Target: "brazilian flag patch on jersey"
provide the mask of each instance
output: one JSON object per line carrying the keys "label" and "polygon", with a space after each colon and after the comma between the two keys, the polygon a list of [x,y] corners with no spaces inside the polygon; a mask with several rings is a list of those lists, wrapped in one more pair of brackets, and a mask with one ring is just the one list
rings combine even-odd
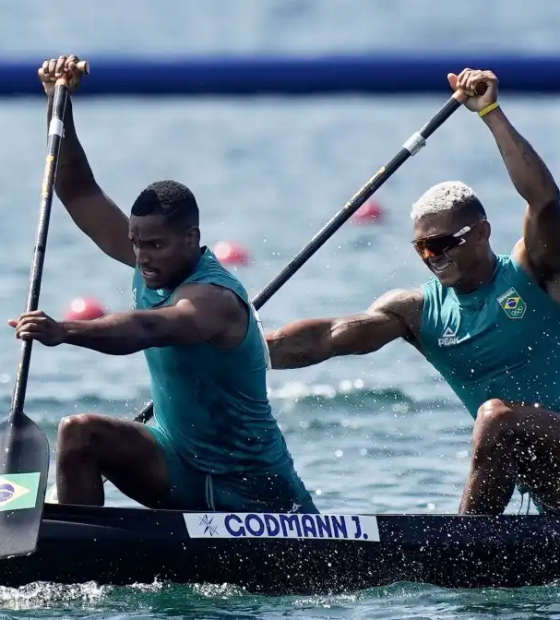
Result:
{"label": "brazilian flag patch on jersey", "polygon": [[496,299],[506,314],[510,319],[522,319],[528,306],[514,288],[511,288]]}

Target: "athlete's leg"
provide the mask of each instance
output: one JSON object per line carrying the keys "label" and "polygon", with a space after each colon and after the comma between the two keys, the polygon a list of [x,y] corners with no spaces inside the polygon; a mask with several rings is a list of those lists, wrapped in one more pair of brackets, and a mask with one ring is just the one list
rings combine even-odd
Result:
{"label": "athlete's leg", "polygon": [[460,514],[501,514],[510,500],[516,483],[520,483],[546,508],[560,511],[560,414],[539,407],[506,403],[496,398],[484,403],[478,411],[473,433],[473,454],[471,468],[460,505]]}
{"label": "athlete's leg", "polygon": [[170,478],[164,452],[152,434],[144,425],[131,421],[93,414],[81,414],[64,418],[59,425],[57,463],[57,492],[59,502],[69,504],[104,505],[103,475],[127,496],[148,507],[156,507],[165,503],[170,493]]}

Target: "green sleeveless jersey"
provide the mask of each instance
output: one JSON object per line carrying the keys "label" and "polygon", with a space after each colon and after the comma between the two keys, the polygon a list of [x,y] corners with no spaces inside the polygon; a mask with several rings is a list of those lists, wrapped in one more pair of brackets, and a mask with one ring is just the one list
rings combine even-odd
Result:
{"label": "green sleeveless jersey", "polygon": [[[149,349],[144,352],[150,373],[155,422],[165,433],[176,450],[188,463],[202,471],[211,474],[278,471],[284,467],[292,467],[293,463],[282,434],[272,414],[267,394],[266,375],[268,367],[268,348],[256,313],[241,282],[224,268],[208,248],[205,248],[194,271],[183,283],[207,283],[231,289],[247,305],[249,312],[248,329],[244,340],[234,349],[221,349],[207,342],[191,346],[173,346]],[[136,268],[133,280],[133,298],[135,307],[139,309],[156,308],[171,304],[174,290],[166,289],[153,290],[146,287],[140,272]]]}
{"label": "green sleeveless jersey", "polygon": [[423,286],[424,303],[420,337],[422,349],[428,361],[436,368],[460,399],[474,418],[479,408],[487,399],[495,398],[532,405],[536,404],[560,413],[560,307],[512,257],[501,254],[490,282],[474,292],[459,295],[451,288],[444,288],[436,278]]}

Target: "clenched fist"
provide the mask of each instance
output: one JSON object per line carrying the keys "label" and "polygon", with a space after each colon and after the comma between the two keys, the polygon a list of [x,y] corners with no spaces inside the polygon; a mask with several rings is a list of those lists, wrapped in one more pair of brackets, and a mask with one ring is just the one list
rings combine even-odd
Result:
{"label": "clenched fist", "polygon": [[[495,74],[491,71],[474,70],[466,67],[459,75],[451,74],[447,76],[451,87],[454,91],[461,90],[469,97],[464,104],[470,111],[479,112],[498,100],[498,80]],[[485,94],[478,94],[481,92]]]}
{"label": "clenched fist", "polygon": [[64,342],[65,330],[63,326],[40,310],[22,314],[18,320],[11,319],[7,323],[16,330],[16,338],[23,340],[36,340],[49,347],[58,346]]}
{"label": "clenched fist", "polygon": [[60,56],[56,59],[45,60],[39,69],[38,74],[45,91],[48,96],[53,96],[55,83],[57,79],[66,75],[68,79],[68,88],[71,94],[77,89],[84,75],[89,72],[87,63],[79,60],[77,56],[73,54],[69,56]]}

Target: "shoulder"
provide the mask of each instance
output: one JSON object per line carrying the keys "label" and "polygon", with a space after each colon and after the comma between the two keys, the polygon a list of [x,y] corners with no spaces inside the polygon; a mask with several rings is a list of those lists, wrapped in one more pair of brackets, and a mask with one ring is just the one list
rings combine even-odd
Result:
{"label": "shoulder", "polygon": [[511,254],[511,258],[523,267],[528,269],[530,266],[529,261],[529,257],[527,252],[525,243],[524,238],[520,238],[514,245]]}
{"label": "shoulder", "polygon": [[393,289],[383,294],[369,307],[368,312],[377,311],[381,309],[391,312],[397,313],[421,310],[423,303],[424,295],[421,288],[414,288],[412,289]]}
{"label": "shoulder", "polygon": [[520,238],[515,244],[510,255],[514,265],[516,264],[530,276],[534,278],[538,281],[545,279],[545,275],[541,269],[540,271],[527,250],[524,238]]}
{"label": "shoulder", "polygon": [[393,289],[383,294],[365,311],[369,314],[380,312],[390,315],[404,322],[409,331],[414,335],[418,333],[422,315],[424,300],[424,294],[422,288],[417,287],[409,289]]}
{"label": "shoulder", "polygon": [[197,310],[216,314],[232,316],[231,315],[239,316],[244,306],[242,301],[234,291],[226,287],[210,283],[196,282],[192,282],[183,284],[177,288],[173,294],[171,304],[178,306],[187,304]]}

